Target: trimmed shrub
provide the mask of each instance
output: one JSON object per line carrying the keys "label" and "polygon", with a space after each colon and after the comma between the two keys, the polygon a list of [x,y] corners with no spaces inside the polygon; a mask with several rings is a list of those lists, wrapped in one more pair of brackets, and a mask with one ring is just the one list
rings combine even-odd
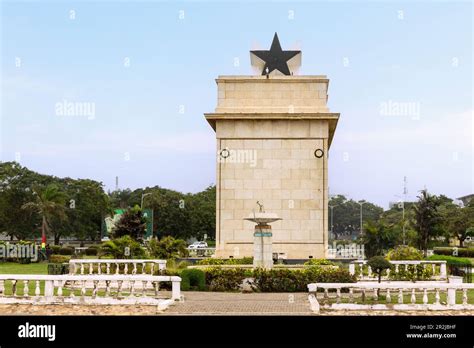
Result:
{"label": "trimmed shrub", "polygon": [[206,278],[205,274],[202,270],[196,269],[183,269],[179,275],[182,279],[181,284],[181,290],[186,291],[193,290],[204,291],[206,288]]}
{"label": "trimmed shrub", "polygon": [[74,253],[74,248],[70,247],[62,247],[61,249],[60,247],[59,254],[62,255],[73,255]]}
{"label": "trimmed shrub", "polygon": [[423,260],[424,258],[423,253],[419,250],[415,248],[410,246],[400,245],[391,250],[387,253],[386,258],[389,260]]}
{"label": "trimmed shrub", "polygon": [[347,270],[336,268],[332,268],[315,266],[311,266],[303,270],[279,269],[273,269],[269,270],[261,269],[257,269],[253,271],[254,282],[253,282],[252,286],[254,290],[262,292],[307,292],[307,285],[310,283],[320,282],[329,283],[351,283],[356,282],[356,277],[351,275]]}
{"label": "trimmed shrub", "polygon": [[196,262],[196,265],[252,265],[253,263],[253,257],[245,257],[243,258],[222,259],[216,258],[207,258]]}
{"label": "trimmed shrub", "polygon": [[247,271],[243,269],[239,268],[225,269],[215,267],[213,268],[209,268],[205,270],[206,280],[209,290],[214,291],[239,291],[243,281],[247,276],[251,275],[251,271]]}
{"label": "trimmed shrub", "polygon": [[442,261],[446,261],[447,265],[458,266],[472,266],[472,265],[471,261],[467,258],[458,257],[441,255],[433,255],[428,258],[429,260]]}
{"label": "trimmed shrub", "polygon": [[[434,248],[434,253],[435,255],[439,255],[456,256],[455,253],[455,248],[451,247],[441,247],[439,248]],[[468,257],[473,258],[474,256],[474,248],[456,248],[458,257]]]}
{"label": "trimmed shrub", "polygon": [[68,263],[71,257],[70,256],[62,255],[51,255],[49,259],[49,262],[52,263]]}
{"label": "trimmed shrub", "polygon": [[303,264],[309,266],[318,265],[335,265],[334,262],[331,261],[326,259],[310,259]]}
{"label": "trimmed shrub", "polygon": [[50,246],[50,248],[52,252],[52,254],[59,254],[59,252],[61,248],[61,246],[57,245],[54,245]]}
{"label": "trimmed shrub", "polygon": [[68,274],[69,272],[69,266],[68,264],[56,263],[49,263],[47,268],[48,272],[48,275],[57,275]]}
{"label": "trimmed shrub", "polygon": [[384,271],[391,268],[391,263],[382,256],[373,256],[375,257],[370,258],[367,263],[368,266],[371,267],[372,271],[378,275],[378,280],[379,284],[381,282],[381,278]]}
{"label": "trimmed shrub", "polygon": [[405,266],[400,265],[397,273],[394,272],[395,267],[396,266],[392,265],[391,270],[389,277],[390,280],[403,281],[411,281],[430,280],[435,275],[433,272],[431,267],[425,267],[422,265],[407,265],[407,268],[405,270]]}
{"label": "trimmed shrub", "polygon": [[98,255],[99,247],[97,246],[93,246],[89,247],[89,248],[85,250],[85,254],[89,256],[94,256]]}

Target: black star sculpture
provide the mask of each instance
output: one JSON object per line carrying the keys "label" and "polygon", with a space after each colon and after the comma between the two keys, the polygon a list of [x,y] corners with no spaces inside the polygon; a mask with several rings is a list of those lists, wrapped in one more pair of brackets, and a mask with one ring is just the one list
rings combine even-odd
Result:
{"label": "black star sculpture", "polygon": [[271,46],[270,50],[254,50],[249,52],[262,60],[266,63],[265,64],[262,71],[262,75],[270,74],[273,70],[277,70],[286,75],[291,75],[291,73],[287,62],[294,57],[301,53],[301,51],[283,51],[280,44],[277,33],[275,33]]}

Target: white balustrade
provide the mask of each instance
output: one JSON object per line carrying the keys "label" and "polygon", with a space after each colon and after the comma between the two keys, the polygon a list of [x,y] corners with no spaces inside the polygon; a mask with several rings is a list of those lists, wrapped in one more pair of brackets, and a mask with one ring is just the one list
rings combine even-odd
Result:
{"label": "white balustrade", "polygon": [[[166,260],[146,259],[71,259],[69,262],[69,275],[76,275],[79,269],[81,275],[85,274],[85,266],[89,267],[87,272],[91,275],[96,274],[101,275],[103,266],[105,269],[107,274],[111,274],[111,265],[114,265],[115,269],[115,274],[118,275],[122,273],[126,275],[131,274],[132,275],[136,275],[138,271],[137,265],[140,264],[142,268],[141,274],[144,275],[148,274],[153,275],[157,268],[161,274],[166,268]],[[150,264],[149,273],[147,267]],[[123,265],[123,267],[119,266]]]}
{"label": "white balustrade", "polygon": [[[391,270],[387,270],[386,274],[382,278],[383,281],[389,279],[389,274],[393,277],[402,272],[409,272],[409,266],[415,266],[421,265],[424,270],[430,269],[433,275],[430,279],[437,280],[447,280],[447,274],[446,261],[416,260],[411,261],[388,261],[394,266]],[[363,260],[358,260],[350,263],[349,266],[349,271],[351,275],[357,275],[359,280],[377,280],[377,277],[367,264],[367,261]]]}
{"label": "white balustrade", "polygon": [[[428,282],[384,282],[380,283],[372,282],[346,283],[313,283],[308,285],[310,307],[315,312],[319,312],[320,308],[339,310],[474,310],[474,296],[469,297],[468,291],[474,291],[474,283],[463,283],[456,279],[450,278],[450,283]],[[391,293],[398,293],[397,303],[392,303],[392,298]],[[374,296],[365,296],[367,291],[373,292]],[[318,289],[323,291],[322,299],[318,293]],[[441,294],[445,294],[445,300],[441,301]],[[356,298],[362,300],[357,303],[355,301]],[[380,297],[385,294],[385,301]],[[341,295],[345,292],[349,293],[345,296]],[[367,298],[371,300],[368,304]],[[404,300],[404,295],[408,296]],[[458,294],[458,302],[456,299]],[[318,302],[322,300],[323,303]]]}
{"label": "white balustrade", "polygon": [[[35,275],[12,274],[1,274],[0,279],[0,304],[74,304],[101,305],[130,304],[157,305],[160,310],[165,309],[175,301],[181,299],[180,288],[181,278],[176,276],[130,275]],[[160,282],[172,282],[171,298],[167,298],[158,291]],[[88,289],[85,284],[92,281],[92,289]],[[17,290],[22,282],[23,284],[22,291]],[[137,284],[140,285],[141,291],[137,293]],[[8,295],[5,290],[11,288]]]}

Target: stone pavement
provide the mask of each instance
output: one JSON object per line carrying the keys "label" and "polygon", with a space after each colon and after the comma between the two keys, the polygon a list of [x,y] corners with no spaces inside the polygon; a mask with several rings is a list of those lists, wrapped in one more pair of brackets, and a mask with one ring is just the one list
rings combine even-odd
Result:
{"label": "stone pavement", "polygon": [[[299,315],[312,315],[306,293],[232,293],[210,292],[191,292],[182,292],[184,299],[163,312],[158,312],[156,306],[112,305],[93,306],[89,305],[0,305],[0,315]],[[474,315],[473,311],[371,311],[336,311],[322,310],[320,315],[336,316],[341,315],[380,315],[384,316],[401,315]],[[170,296],[165,292],[161,292],[164,297]]]}
{"label": "stone pavement", "polygon": [[196,292],[183,292],[185,300],[171,307],[163,314],[170,315],[177,315],[181,314],[192,315],[311,315],[307,293],[248,293]]}

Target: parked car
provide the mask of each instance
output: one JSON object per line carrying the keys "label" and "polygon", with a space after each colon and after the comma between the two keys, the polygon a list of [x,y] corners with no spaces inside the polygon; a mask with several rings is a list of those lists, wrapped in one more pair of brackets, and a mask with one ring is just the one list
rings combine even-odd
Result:
{"label": "parked car", "polygon": [[197,241],[187,247],[190,249],[195,249],[208,248],[208,244],[206,242],[202,241],[201,242]]}

